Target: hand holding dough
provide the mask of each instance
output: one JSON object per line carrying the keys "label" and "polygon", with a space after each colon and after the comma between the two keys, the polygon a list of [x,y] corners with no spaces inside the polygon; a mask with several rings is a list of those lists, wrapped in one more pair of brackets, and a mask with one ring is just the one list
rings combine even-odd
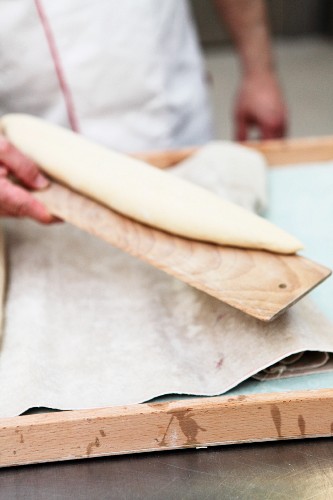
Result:
{"label": "hand holding dough", "polygon": [[14,146],[33,160],[51,177],[125,215],[151,226],[185,237],[226,245],[249,248],[264,249],[281,253],[294,253],[303,247],[301,243],[295,238],[266,220],[230,202],[223,200],[207,190],[149,165],[144,162],[113,151],[89,141],[83,137],[68,130],[47,123],[35,117],[19,114],[10,114],[2,117],[0,124],[3,132]]}

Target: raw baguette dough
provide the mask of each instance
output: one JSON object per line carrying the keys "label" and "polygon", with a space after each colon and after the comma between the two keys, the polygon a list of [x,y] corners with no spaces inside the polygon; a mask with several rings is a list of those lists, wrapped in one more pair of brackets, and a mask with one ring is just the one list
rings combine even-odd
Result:
{"label": "raw baguette dough", "polygon": [[[302,248],[301,243],[295,238],[266,220],[247,211],[231,202],[225,201],[207,190],[149,165],[144,162],[110,150],[89,141],[83,137],[65,129],[52,125],[32,116],[20,114],[12,114],[1,117],[1,128],[11,143],[32,159],[53,178],[125,215],[151,226],[185,237],[227,245],[249,248],[265,249],[281,253],[293,253]],[[257,154],[249,151],[249,155]]]}

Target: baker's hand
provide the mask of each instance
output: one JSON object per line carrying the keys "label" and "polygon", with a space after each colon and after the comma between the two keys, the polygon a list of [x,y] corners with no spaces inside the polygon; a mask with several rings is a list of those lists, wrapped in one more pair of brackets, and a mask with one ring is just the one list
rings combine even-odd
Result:
{"label": "baker's hand", "polygon": [[249,139],[249,133],[251,129],[258,129],[260,139],[270,139],[281,138],[286,134],[287,128],[287,110],[281,90],[276,78],[273,72],[268,71],[256,74],[244,76],[240,89],[236,97],[235,108],[235,139],[241,141]]}
{"label": "baker's hand", "polygon": [[40,173],[36,165],[29,159],[23,155],[14,147],[0,134],[0,216],[29,217],[34,219],[42,223],[49,223],[54,221],[53,215],[52,217],[43,205],[39,202],[26,190],[22,187],[13,183],[10,179],[15,178],[28,188],[35,189],[42,189],[47,187],[49,183],[47,179]]}

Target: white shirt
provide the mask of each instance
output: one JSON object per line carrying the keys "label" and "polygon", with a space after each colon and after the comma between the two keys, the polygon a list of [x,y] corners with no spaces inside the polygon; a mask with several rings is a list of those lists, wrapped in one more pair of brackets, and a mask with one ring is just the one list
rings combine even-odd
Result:
{"label": "white shirt", "polygon": [[186,0],[0,0],[0,113],[17,112],[33,114],[64,126],[72,127],[93,140],[122,151],[137,151],[169,148],[204,143],[212,138],[212,126],[205,81],[205,72],[188,5]]}

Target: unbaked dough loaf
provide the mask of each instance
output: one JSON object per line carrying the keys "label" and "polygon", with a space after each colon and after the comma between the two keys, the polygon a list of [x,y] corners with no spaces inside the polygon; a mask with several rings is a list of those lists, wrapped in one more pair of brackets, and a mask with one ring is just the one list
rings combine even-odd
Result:
{"label": "unbaked dough loaf", "polygon": [[89,141],[83,137],[65,129],[52,125],[32,116],[20,114],[11,114],[1,117],[1,129],[12,144],[32,159],[47,173],[53,178],[125,215],[151,226],[185,237],[227,245],[249,248],[265,249],[281,253],[293,253],[302,248],[301,243],[295,238],[266,220],[230,202],[223,200],[207,190],[149,165],[144,162],[110,150]]}

